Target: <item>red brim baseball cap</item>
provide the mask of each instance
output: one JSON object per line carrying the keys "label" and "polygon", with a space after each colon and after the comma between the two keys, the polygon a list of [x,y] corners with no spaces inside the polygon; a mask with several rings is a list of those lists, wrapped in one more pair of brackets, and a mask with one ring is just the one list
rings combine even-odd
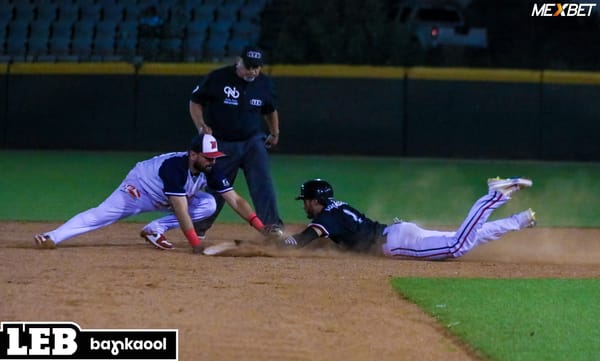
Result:
{"label": "red brim baseball cap", "polygon": [[203,156],[207,158],[218,158],[226,156],[226,154],[218,150],[218,145],[216,139],[212,135],[208,134],[201,134],[193,138],[190,149],[197,153],[199,153]]}

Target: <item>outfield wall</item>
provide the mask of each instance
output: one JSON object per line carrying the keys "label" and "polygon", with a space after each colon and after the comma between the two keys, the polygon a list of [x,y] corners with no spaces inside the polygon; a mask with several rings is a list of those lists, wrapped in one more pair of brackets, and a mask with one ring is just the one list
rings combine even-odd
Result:
{"label": "outfield wall", "polygon": [[[263,69],[274,78],[279,100],[282,137],[278,152],[292,154],[336,154],[431,157],[600,160],[600,142],[595,141],[600,125],[595,119],[599,112],[600,74],[544,71],[441,68],[413,68],[323,65],[319,66],[298,66],[276,65]],[[82,63],[64,64],[16,63],[0,67],[0,98],[5,99],[0,106],[0,147],[14,149],[90,149],[171,151],[182,149],[196,131],[187,111],[189,95],[205,74],[221,65],[217,64],[145,64],[137,68],[127,63]]]}
{"label": "outfield wall", "polygon": [[8,69],[8,65],[0,63],[0,145],[6,145],[6,130],[8,124],[7,115],[7,110],[8,98],[7,100],[8,92],[8,75],[7,73]]}

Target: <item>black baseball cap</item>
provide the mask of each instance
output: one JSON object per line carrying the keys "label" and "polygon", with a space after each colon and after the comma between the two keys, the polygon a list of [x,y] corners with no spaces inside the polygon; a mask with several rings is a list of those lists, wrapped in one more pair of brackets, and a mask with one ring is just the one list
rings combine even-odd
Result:
{"label": "black baseball cap", "polygon": [[245,46],[240,56],[242,59],[246,68],[253,68],[263,66],[263,52],[258,47],[250,46]]}

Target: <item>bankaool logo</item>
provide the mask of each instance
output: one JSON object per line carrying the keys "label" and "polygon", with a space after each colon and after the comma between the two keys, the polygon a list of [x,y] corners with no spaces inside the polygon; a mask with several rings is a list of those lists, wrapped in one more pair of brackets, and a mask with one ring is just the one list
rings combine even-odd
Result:
{"label": "bankaool logo", "polygon": [[0,360],[123,360],[148,360],[152,359],[174,361],[178,360],[178,329],[153,329],[149,330],[137,329],[116,330],[106,329],[98,329],[82,330],[77,323],[69,322],[45,323],[41,322],[2,322],[0,328]]}
{"label": "bankaool logo", "polygon": [[533,17],[537,16],[544,17],[554,17],[558,16],[577,17],[587,17],[591,16],[592,11],[597,4],[595,3],[542,3],[540,4],[534,3],[531,15]]}

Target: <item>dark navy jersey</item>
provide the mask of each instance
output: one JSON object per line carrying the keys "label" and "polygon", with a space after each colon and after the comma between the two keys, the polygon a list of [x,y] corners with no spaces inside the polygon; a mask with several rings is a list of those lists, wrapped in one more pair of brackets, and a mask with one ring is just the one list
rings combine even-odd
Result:
{"label": "dark navy jersey", "polygon": [[332,200],[323,210],[318,216],[313,219],[309,226],[317,228],[322,231],[324,236],[329,238],[336,243],[340,244],[349,249],[357,251],[368,251],[377,240],[381,236],[386,225],[379,223],[368,218],[362,213],[344,202]]}
{"label": "dark navy jersey", "polygon": [[271,113],[276,110],[276,98],[273,83],[269,77],[261,73],[251,82],[246,81],[237,75],[235,66],[228,66],[216,70],[208,74],[200,85],[195,88],[191,95],[191,101],[202,105],[206,124],[212,128],[214,136],[219,140],[232,141],[246,140],[262,131],[262,115]]}
{"label": "dark navy jersey", "polygon": [[197,176],[193,176],[189,169],[189,157],[187,152],[176,152],[172,153],[166,153],[138,163],[132,171],[138,179],[142,191],[150,196],[156,204],[169,205],[167,196],[179,196],[192,197],[197,193],[204,190],[207,185],[219,193],[223,193],[233,189],[226,177],[217,172],[201,173]]}

